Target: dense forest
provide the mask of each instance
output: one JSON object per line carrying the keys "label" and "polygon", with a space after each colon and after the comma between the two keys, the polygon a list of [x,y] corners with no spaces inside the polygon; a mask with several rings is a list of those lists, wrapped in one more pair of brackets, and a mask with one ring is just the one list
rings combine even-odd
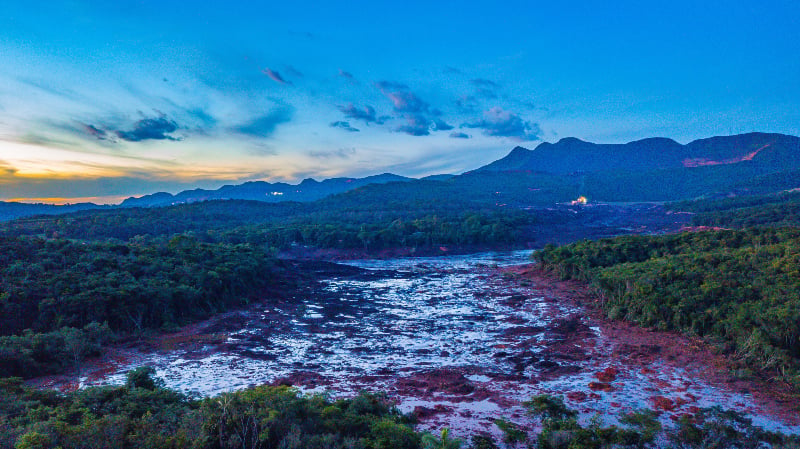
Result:
{"label": "dense forest", "polygon": [[284,273],[282,263],[261,249],[246,244],[232,245],[199,242],[185,235],[167,239],[122,243],[105,243],[31,237],[0,237],[0,376],[12,375],[28,377],[75,367],[85,356],[96,354],[103,343],[113,336],[174,327],[233,307],[242,306],[255,297],[262,299],[283,288],[283,283],[292,282]]}
{"label": "dense forest", "polygon": [[64,395],[51,391],[29,389],[15,379],[0,380],[0,448],[26,449],[60,447],[65,448],[204,448],[212,449],[235,448],[364,448],[387,449],[419,448],[422,435],[413,431],[406,417],[397,413],[382,397],[364,394],[352,398],[333,401],[321,396],[302,396],[295,390],[284,387],[262,386],[201,400],[192,399],[163,387],[147,367],[129,372],[126,384],[122,386],[89,388]]}
{"label": "dense forest", "polygon": [[681,331],[705,337],[748,366],[764,370],[791,384],[795,391],[800,391],[800,265],[800,228],[754,228],[740,231],[726,230],[659,236],[627,236],[595,241],[583,241],[560,247],[549,246],[533,255],[544,269],[553,271],[562,277],[588,281],[597,290],[602,309],[610,318],[628,320],[644,326]]}
{"label": "dense forest", "polygon": [[777,194],[741,196],[714,200],[699,200],[674,203],[669,206],[673,211],[683,211],[695,213],[692,219],[693,224],[700,226],[710,226],[736,228],[763,226],[800,226],[800,192],[790,191]]}
{"label": "dense forest", "polygon": [[343,203],[335,207],[318,208],[303,203],[282,203],[274,204],[240,200],[221,200],[158,208],[137,208],[82,212],[55,217],[34,217],[0,224],[0,235],[34,235],[89,240],[105,240],[128,241],[135,238],[150,238],[190,233],[199,240],[212,243],[248,243],[281,250],[296,244],[325,248],[360,248],[371,250],[402,246],[413,247],[436,247],[440,245],[484,245],[501,246],[524,241],[524,227],[547,220],[570,219],[569,214],[553,211],[532,213],[515,209],[505,209],[494,206],[476,207],[455,200],[446,207],[435,204],[422,205],[403,202],[372,204]]}
{"label": "dense forest", "polygon": [[[454,449],[467,446],[477,449],[497,449],[499,444],[487,433],[474,435],[469,443],[452,438],[446,428],[437,435],[414,431],[414,415],[401,415],[383,396],[364,393],[349,399],[332,400],[323,395],[302,395],[287,386],[261,386],[202,399],[194,399],[165,388],[153,375],[153,370],[145,367],[128,372],[126,384],[119,386],[93,387],[65,394],[26,387],[17,378],[0,379],[0,449],[90,448],[308,449]],[[740,415],[715,409],[703,409],[694,419],[682,418],[676,428],[663,431],[654,412],[644,411],[623,415],[620,426],[582,425],[577,422],[577,412],[566,407],[560,397],[536,396],[524,404],[530,416],[542,429],[537,433],[529,432],[517,423],[499,419],[495,422],[507,447],[538,447],[543,449],[648,448],[658,447],[687,448],[727,447],[754,449],[767,444],[774,448],[797,447],[799,438],[762,431]]]}

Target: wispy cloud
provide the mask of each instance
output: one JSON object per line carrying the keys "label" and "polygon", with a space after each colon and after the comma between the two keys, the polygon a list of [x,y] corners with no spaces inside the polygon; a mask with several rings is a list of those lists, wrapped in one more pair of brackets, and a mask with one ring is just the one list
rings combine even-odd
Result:
{"label": "wispy cloud", "polygon": [[293,66],[291,65],[286,65],[285,68],[285,72],[289,74],[291,76],[297,78],[301,78],[305,75]]}
{"label": "wispy cloud", "polygon": [[285,105],[277,108],[244,124],[230,128],[233,132],[247,136],[263,138],[271,136],[276,130],[279,125],[290,122],[294,114],[294,110],[291,106]]}
{"label": "wispy cloud", "polygon": [[455,100],[455,105],[459,112],[464,113],[475,113],[478,109],[478,101],[476,97],[471,95],[462,95]]}
{"label": "wispy cloud", "polygon": [[346,159],[352,157],[356,152],[356,148],[340,148],[336,150],[326,151],[311,151],[307,153],[309,156],[320,159],[324,159],[337,158]]}
{"label": "wispy cloud", "polygon": [[18,170],[10,164],[0,159],[0,182],[4,178],[14,176]]}
{"label": "wispy cloud", "polygon": [[477,78],[475,79],[471,79],[470,82],[473,85],[480,88],[498,88],[499,86],[497,83],[491,80],[481,78]]}
{"label": "wispy cloud", "polygon": [[541,130],[538,124],[523,120],[520,116],[512,112],[504,110],[500,107],[494,107],[484,112],[484,118],[478,122],[462,124],[462,127],[482,129],[483,133],[488,136],[502,137],[506,137],[521,141],[532,141],[539,140],[541,134]]}
{"label": "wispy cloud", "polygon": [[368,124],[370,123],[383,124],[384,117],[376,117],[376,110],[371,106],[366,104],[363,108],[359,108],[350,102],[347,106],[340,106],[339,109],[346,117],[357,120],[361,120]]}
{"label": "wispy cloud", "polygon": [[82,129],[86,134],[99,140],[109,140],[109,137],[111,137],[108,132],[95,126],[90,124],[86,124],[82,123],[81,126]]}
{"label": "wispy cloud", "polygon": [[405,91],[398,91],[394,92],[385,92],[386,96],[392,101],[395,111],[401,113],[419,113],[428,112],[429,106],[427,103],[411,92]]}
{"label": "wispy cloud", "polygon": [[463,139],[468,139],[472,137],[468,134],[461,132],[451,132],[449,136],[450,138]]}
{"label": "wispy cloud", "polygon": [[269,68],[265,68],[262,70],[262,74],[263,73],[273,80],[281,84],[290,84],[292,83],[286,80],[281,76],[279,72],[276,71]]}
{"label": "wispy cloud", "polygon": [[498,97],[497,93],[493,90],[488,88],[477,88],[475,91],[476,95],[483,98],[490,99],[494,99],[498,98]]}
{"label": "wispy cloud", "polygon": [[409,88],[409,86],[405,84],[397,82],[391,81],[383,80],[375,83],[376,87],[382,91],[401,90],[405,90]]}
{"label": "wispy cloud", "polygon": [[[180,140],[179,137],[169,135],[175,132],[178,128],[177,122],[167,119],[164,115],[154,118],[144,118],[136,122],[131,130],[127,131],[119,130],[115,131],[116,136],[124,140],[132,142],[138,142],[146,140]],[[90,125],[93,130],[98,129]]]}
{"label": "wispy cloud", "polygon": [[338,75],[343,78],[349,82],[353,84],[359,84],[358,80],[356,79],[352,73],[339,69]]}
{"label": "wispy cloud", "polygon": [[219,121],[213,114],[206,110],[202,108],[198,107],[193,108],[185,109],[185,113],[198,122],[203,127],[202,131],[206,132],[210,129],[215,127]]}
{"label": "wispy cloud", "polygon": [[406,124],[396,127],[395,131],[405,133],[414,136],[427,136],[432,131],[446,131],[454,128],[442,119],[430,117],[439,117],[442,113],[439,109],[431,108],[429,104],[414,93],[413,94],[405,84],[389,81],[381,81],[376,83],[376,87],[392,102],[394,111],[406,119]]}
{"label": "wispy cloud", "polygon": [[430,121],[424,117],[411,114],[406,116],[407,123],[396,128],[396,131],[405,133],[414,136],[426,136],[430,134]]}
{"label": "wispy cloud", "polygon": [[337,128],[347,131],[352,132],[359,132],[360,130],[351,126],[349,122],[345,121],[336,121],[329,124],[330,127]]}

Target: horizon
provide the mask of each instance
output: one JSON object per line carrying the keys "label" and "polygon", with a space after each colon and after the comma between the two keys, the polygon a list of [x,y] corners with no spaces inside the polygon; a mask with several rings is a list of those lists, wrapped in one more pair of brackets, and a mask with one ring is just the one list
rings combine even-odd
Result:
{"label": "horizon", "polygon": [[304,178],[361,177],[387,172],[414,178],[443,173],[458,174],[498,160],[516,146],[531,148],[569,136],[596,143],[624,143],[651,137],[666,137],[684,144],[697,139],[754,132],[800,135],[800,59],[800,4],[780,1],[767,5],[755,2],[653,5],[576,2],[560,7],[517,2],[499,7],[489,3],[451,4],[406,3],[400,8],[363,2],[347,5],[253,5],[240,1],[224,7],[212,2],[195,2],[190,8],[178,1],[103,3],[69,0],[0,5],[0,140],[0,201],[47,199],[72,203],[135,196],[256,181],[299,183]]}

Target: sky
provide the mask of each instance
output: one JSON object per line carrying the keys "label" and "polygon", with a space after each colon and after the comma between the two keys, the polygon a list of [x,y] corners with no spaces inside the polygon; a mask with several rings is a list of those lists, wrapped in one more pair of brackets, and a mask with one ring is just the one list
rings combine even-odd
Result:
{"label": "sky", "polygon": [[259,180],[297,182],[305,178],[359,177],[388,172],[414,177],[471,170],[502,157],[517,145],[529,148],[569,136],[600,143],[621,143],[648,137],[670,137],[684,144],[699,138],[756,131],[800,135],[800,1],[637,1],[405,2],[151,1],[0,1],[0,200],[58,203],[88,201],[112,204],[130,196]]}

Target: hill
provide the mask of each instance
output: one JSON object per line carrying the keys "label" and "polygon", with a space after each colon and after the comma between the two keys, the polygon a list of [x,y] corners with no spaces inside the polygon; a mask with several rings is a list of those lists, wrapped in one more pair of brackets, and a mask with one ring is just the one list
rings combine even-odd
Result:
{"label": "hill", "polygon": [[161,192],[136,198],[129,198],[121,203],[121,207],[147,207],[189,203],[212,200],[224,200],[233,199],[269,202],[295,201],[300,202],[314,201],[327,196],[343,192],[367,185],[410,181],[410,178],[388,173],[377,175],[362,178],[334,178],[318,181],[311,178],[306,179],[296,185],[284,183],[272,183],[261,181],[247,182],[240,185],[226,185],[215,190],[196,189],[184,191],[174,195],[165,192]]}
{"label": "hill", "polygon": [[532,150],[517,146],[505,157],[480,168],[477,170],[498,172],[523,170],[537,172],[560,174],[612,171],[644,171],[726,165],[750,162],[763,169],[785,170],[791,168],[800,168],[800,160],[796,159],[800,151],[800,138],[781,134],[751,133],[739,135],[716,137],[696,140],[684,146],[668,138],[649,138],[623,144],[597,144],[574,138],[564,138],[554,144],[544,142]]}
{"label": "hill", "polygon": [[108,207],[90,203],[85,203],[61,205],[47,204],[38,203],[34,204],[14,202],[8,202],[0,201],[0,221],[4,221],[24,217],[35,215],[57,215],[84,210],[99,209],[103,209]]}
{"label": "hill", "polygon": [[[337,214],[357,212],[360,217],[376,215],[386,219],[413,211],[425,210],[427,214],[435,214],[443,209],[465,211],[478,209],[548,207],[584,196],[591,202],[664,202],[736,196],[767,195],[800,187],[800,138],[781,134],[751,133],[747,134],[697,140],[685,145],[663,138],[650,138],[624,144],[596,144],[567,137],[554,144],[543,143],[534,150],[516,147],[505,157],[481,168],[458,175],[439,175],[415,179],[387,173],[363,178],[334,178],[321,181],[307,179],[296,185],[258,181],[235,185],[227,185],[215,190],[188,190],[174,195],[163,192],[125,200],[118,208],[153,207],[198,203],[213,200],[244,200],[275,204],[313,204],[312,211],[323,210]],[[92,204],[65,206],[0,203],[0,221],[40,214],[57,214],[100,207]]]}

